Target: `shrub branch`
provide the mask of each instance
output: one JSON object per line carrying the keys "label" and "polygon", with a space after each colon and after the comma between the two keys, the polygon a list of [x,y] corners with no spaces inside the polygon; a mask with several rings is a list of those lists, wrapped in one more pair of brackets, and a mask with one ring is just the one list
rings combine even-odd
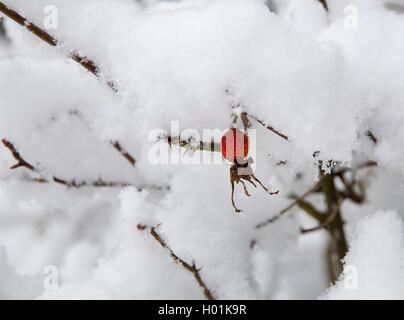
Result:
{"label": "shrub branch", "polygon": [[118,141],[111,141],[112,146],[133,166],[135,166],[136,161],[134,157],[128,152],[124,149]]}
{"label": "shrub branch", "polygon": [[325,0],[319,0],[322,5],[323,5],[324,9],[328,12],[329,8],[328,7],[327,1]]}
{"label": "shrub branch", "polygon": [[[195,279],[199,285],[203,290],[206,299],[211,300],[215,300],[215,299],[205,283],[202,279],[200,275],[200,272],[201,268],[197,268],[194,262],[191,265],[182,259],[174,253],[174,252],[165,242],[155,229],[155,227],[151,227],[150,232],[152,236],[161,246],[169,251],[171,256],[175,262],[180,264],[188,271],[193,274],[193,275]],[[140,230],[144,229],[144,227],[139,228]]]}
{"label": "shrub branch", "polygon": [[[2,2],[0,2],[0,11],[8,17],[27,29],[29,31],[43,41],[54,47],[58,46],[61,42],[59,41],[47,32],[28,20],[17,12],[9,8]],[[99,69],[95,63],[90,59],[75,52],[70,52],[69,57],[78,63],[90,72],[99,78]],[[108,85],[113,87],[113,84],[109,82]]]}
{"label": "shrub branch", "polygon": [[[130,183],[123,182],[109,181],[104,181],[101,177],[94,181],[87,181],[83,180],[78,183],[75,179],[69,180],[57,177],[53,175],[51,180],[43,178],[33,178],[32,181],[43,183],[48,183],[53,182],[64,185],[68,187],[80,188],[85,186],[102,187],[119,187],[130,186]],[[18,168],[23,167],[33,172],[39,173],[39,170],[28,162],[22,157],[20,153],[11,142],[5,139],[1,139],[3,144],[11,153],[17,163],[9,168],[13,170]]]}
{"label": "shrub branch", "polygon": [[[44,30],[40,28],[17,12],[7,7],[4,3],[0,1],[0,12],[1,12],[11,19],[27,29],[43,41],[54,47],[58,46],[61,42],[51,35]],[[68,53],[68,57],[75,61],[98,78],[100,78],[99,70],[100,70],[93,60],[79,54],[75,52]],[[121,153],[134,167],[135,164],[135,158],[126,151],[124,151],[121,145],[118,141],[113,141],[111,143],[117,151]],[[112,81],[106,81],[107,85],[115,92],[117,92],[117,89]]]}

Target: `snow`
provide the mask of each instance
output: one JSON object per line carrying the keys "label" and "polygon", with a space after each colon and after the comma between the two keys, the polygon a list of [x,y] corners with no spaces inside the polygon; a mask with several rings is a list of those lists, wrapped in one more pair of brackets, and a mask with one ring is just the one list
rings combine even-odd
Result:
{"label": "snow", "polygon": [[[379,211],[374,214],[366,217],[357,222],[355,233],[354,233],[349,252],[344,260],[345,267],[344,272],[337,283],[328,290],[322,297],[326,299],[400,299],[404,293],[404,256],[403,252],[404,244],[404,222],[401,216],[395,211]],[[358,277],[353,282],[352,277]]]}
{"label": "snow", "polygon": [[[192,0],[170,1],[96,0],[55,0],[51,3],[58,9],[58,27],[47,31],[61,42],[53,49],[10,20],[4,20],[10,42],[0,42],[0,137],[10,140],[26,160],[38,169],[36,173],[24,169],[8,170],[16,162],[5,147],[0,149],[0,276],[10,290],[0,289],[0,298],[21,298],[203,299],[203,292],[191,274],[171,259],[169,251],[161,247],[149,233],[149,229],[139,230],[138,226],[154,226],[170,248],[187,263],[202,267],[200,274],[215,297],[222,299],[316,299],[328,286],[324,256],[328,239],[325,231],[304,235],[299,234],[299,226],[315,226],[315,221],[296,209],[262,230],[256,230],[255,225],[275,215],[290,203],[290,196],[304,193],[318,179],[315,161],[332,159],[349,167],[368,160],[377,161],[378,167],[361,175],[366,180],[367,200],[362,206],[347,202],[341,206],[351,247],[344,263],[358,267],[359,289],[350,291],[343,289],[343,278],[320,297],[332,299],[355,298],[401,298],[401,260],[402,223],[400,212],[404,212],[402,201],[404,160],[401,149],[404,138],[402,123],[404,100],[403,45],[404,21],[401,14],[385,8],[385,0],[327,0],[330,9],[328,14],[317,0],[273,0],[271,12],[262,0]],[[271,190],[281,190],[278,196],[270,196],[259,189],[249,188],[252,197],[245,196],[240,184],[236,185],[235,201],[244,212],[235,215],[230,199],[229,164],[153,164],[149,159],[150,133],[155,129],[169,131],[173,121],[178,121],[181,129],[227,129],[232,125],[232,111],[246,111],[289,137],[287,142],[252,119],[252,128],[256,130],[256,175]],[[43,26],[48,0],[2,0],[38,26]],[[54,183],[36,183],[31,179],[42,177],[52,181],[53,175],[69,181],[111,181],[132,185],[127,187],[71,188]],[[99,79],[65,56],[71,52],[77,52],[93,60],[101,70]],[[59,270],[59,289],[42,289],[43,268],[54,264]],[[353,5],[358,11],[358,28],[346,28],[346,5]],[[111,145],[116,141],[137,160],[134,167]],[[179,150],[160,142],[167,155]],[[376,146],[365,134],[369,129],[377,138]],[[359,219],[380,209],[385,211],[364,219]],[[117,93],[104,83],[113,80]],[[23,282],[30,290],[21,290]]]}

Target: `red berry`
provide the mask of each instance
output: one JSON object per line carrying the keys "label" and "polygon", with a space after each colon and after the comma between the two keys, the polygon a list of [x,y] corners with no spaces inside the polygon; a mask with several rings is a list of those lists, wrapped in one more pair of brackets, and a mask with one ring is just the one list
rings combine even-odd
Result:
{"label": "red berry", "polygon": [[243,133],[240,129],[231,128],[226,131],[221,140],[221,149],[223,157],[231,162],[240,162],[245,158],[248,153],[248,136]]}

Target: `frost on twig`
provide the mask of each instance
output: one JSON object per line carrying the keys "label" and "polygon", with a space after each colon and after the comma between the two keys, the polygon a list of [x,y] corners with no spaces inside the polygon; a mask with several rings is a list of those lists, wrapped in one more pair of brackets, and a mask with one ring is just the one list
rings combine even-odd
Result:
{"label": "frost on twig", "polygon": [[[156,231],[155,227],[151,227],[150,232],[152,236],[161,246],[169,251],[171,256],[175,262],[180,264],[188,271],[193,274],[195,279],[199,285],[203,290],[206,299],[211,300],[215,300],[211,292],[205,283],[200,276],[200,272],[201,268],[198,269],[194,263],[191,265],[185,261],[175,254],[173,250],[167,245],[160,235]],[[147,226],[138,225],[138,230],[145,230]]]}
{"label": "frost on twig", "polygon": [[[87,181],[83,180],[78,183],[75,179],[71,180],[64,179],[54,176],[50,179],[42,178],[32,178],[31,180],[35,182],[44,183],[48,183],[53,182],[64,185],[68,187],[80,188],[85,186],[102,187],[117,187],[130,186],[130,183],[111,181],[104,181],[101,177],[94,181]],[[11,142],[5,139],[1,139],[3,144],[11,153],[14,158],[17,162],[16,164],[10,167],[10,169],[16,169],[22,167],[34,172],[39,173],[38,169],[25,160],[23,158],[20,153]]]}

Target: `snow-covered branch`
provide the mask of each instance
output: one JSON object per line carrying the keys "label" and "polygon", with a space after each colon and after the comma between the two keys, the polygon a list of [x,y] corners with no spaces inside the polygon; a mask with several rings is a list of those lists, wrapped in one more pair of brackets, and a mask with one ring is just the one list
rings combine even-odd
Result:
{"label": "snow-covered branch", "polygon": [[[13,10],[8,7],[2,2],[0,2],[0,11],[8,17],[27,29],[40,39],[45,42],[54,47],[58,46],[61,42],[56,39],[51,35],[47,32],[30,21],[17,12]],[[87,70],[99,78],[99,69],[95,63],[90,59],[75,52],[71,52],[67,55],[82,66]],[[106,83],[113,89],[113,83],[111,82]]]}
{"label": "snow-covered branch", "polygon": [[165,141],[171,148],[173,144],[174,145],[178,146],[186,150],[186,152],[194,153],[197,151],[220,152],[221,152],[221,147],[220,143],[215,142],[213,139],[209,142],[199,141],[195,141],[191,138],[187,139],[181,139],[180,137],[162,136],[157,138],[157,141]]}
{"label": "snow-covered branch", "polygon": [[119,142],[120,141],[111,141],[112,146],[133,166],[135,166],[136,161],[134,157],[127,151],[124,149],[123,148]]}

